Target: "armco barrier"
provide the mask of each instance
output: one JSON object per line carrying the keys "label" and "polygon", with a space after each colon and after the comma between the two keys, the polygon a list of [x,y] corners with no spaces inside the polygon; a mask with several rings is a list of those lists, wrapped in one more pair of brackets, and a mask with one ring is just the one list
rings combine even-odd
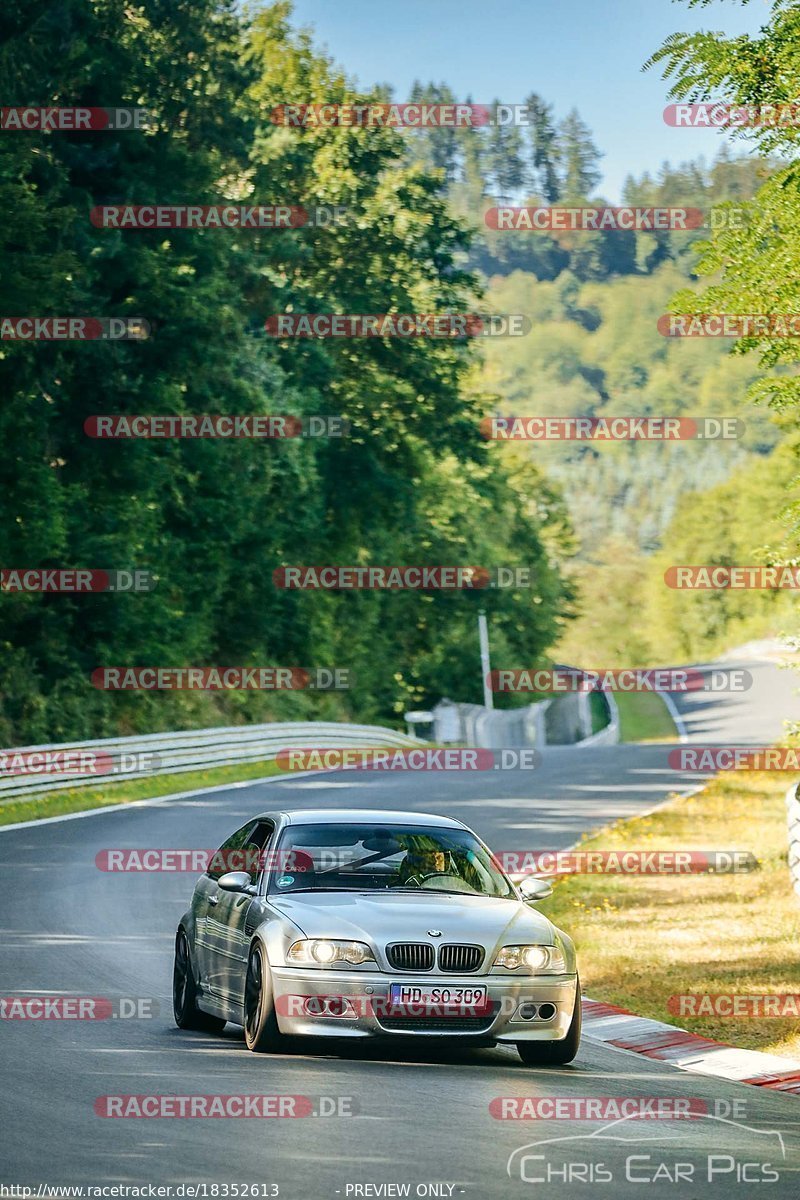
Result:
{"label": "armco barrier", "polygon": [[438,743],[461,743],[471,747],[498,749],[512,747],[531,747],[540,748],[546,744],[544,717],[550,700],[512,710],[491,710],[481,705],[455,702],[446,699],[439,702],[433,710],[433,738]]}
{"label": "armco barrier", "polygon": [[608,721],[604,728],[593,735],[589,693],[576,692],[552,697],[516,709],[504,710],[491,710],[481,705],[442,700],[433,708],[433,738],[438,743],[461,743],[474,747],[498,749],[508,747],[532,747],[540,749],[549,745],[565,745],[586,746],[602,744],[616,744],[619,740],[619,720],[617,707],[612,694],[607,692],[600,693],[606,703]]}
{"label": "armco barrier", "polygon": [[796,894],[800,899],[800,801],[797,794],[800,784],[794,783],[789,789],[786,795],[788,831],[788,863],[792,884]]}
{"label": "armco barrier", "polygon": [[98,774],[91,772],[66,776],[57,771],[47,774],[0,774],[0,800],[32,797],[41,793],[90,784],[101,786],[159,774],[174,774],[272,759],[284,747],[327,748],[386,746],[407,747],[421,744],[419,740],[378,725],[355,725],[333,722],[296,722],[205,729],[50,745],[26,746],[2,752],[9,755],[42,752],[96,751],[117,761],[123,755],[146,754],[159,755],[157,767]]}

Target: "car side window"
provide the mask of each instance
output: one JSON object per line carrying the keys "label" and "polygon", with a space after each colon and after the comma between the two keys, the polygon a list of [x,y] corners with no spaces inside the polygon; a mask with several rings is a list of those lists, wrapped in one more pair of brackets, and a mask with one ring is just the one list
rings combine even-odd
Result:
{"label": "car side window", "polygon": [[242,851],[249,840],[249,836],[258,822],[250,821],[228,838],[213,856],[207,868],[206,873],[212,880],[218,880],[221,876],[229,871],[244,868],[236,866],[233,856],[235,852]]}
{"label": "car side window", "polygon": [[245,848],[245,855],[246,861],[243,869],[249,871],[251,884],[255,884],[262,868],[264,853],[268,848],[272,836],[274,832],[274,825],[270,822],[257,822],[249,836]]}

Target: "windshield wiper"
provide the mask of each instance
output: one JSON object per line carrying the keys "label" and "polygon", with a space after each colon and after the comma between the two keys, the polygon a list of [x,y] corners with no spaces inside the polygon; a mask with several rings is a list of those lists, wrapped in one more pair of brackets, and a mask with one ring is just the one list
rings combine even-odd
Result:
{"label": "windshield wiper", "polygon": [[291,896],[300,893],[331,891],[351,892],[368,890],[366,889],[343,887],[335,887],[327,885],[318,887],[306,887],[294,888],[290,890],[279,890],[271,891],[268,895],[277,896]]}
{"label": "windshield wiper", "polygon": [[400,892],[407,894],[417,894],[423,892],[427,894],[468,895],[485,895],[482,893],[471,891],[467,892],[455,889],[449,889],[417,887],[409,887],[402,885],[398,885],[379,890],[385,891]]}
{"label": "windshield wiper", "polygon": [[515,897],[509,895],[503,896],[492,893],[484,893],[476,891],[465,891],[453,889],[407,887],[403,885],[399,885],[383,889],[377,889],[382,891],[401,892],[407,894],[416,894],[423,893],[431,895],[439,894],[448,895],[477,896],[481,898],[512,899]]}

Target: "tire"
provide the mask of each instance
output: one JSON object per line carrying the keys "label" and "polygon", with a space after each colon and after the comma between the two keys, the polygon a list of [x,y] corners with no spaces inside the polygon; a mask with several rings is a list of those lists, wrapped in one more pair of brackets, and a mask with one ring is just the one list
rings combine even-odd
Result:
{"label": "tire", "polygon": [[265,951],[261,943],[257,942],[252,946],[249,957],[245,985],[245,993],[243,1009],[245,1040],[248,1049],[256,1053],[264,1053],[275,1052],[283,1048],[284,1040],[279,1030],[271,988],[269,984],[269,969]]}
{"label": "tire", "polygon": [[176,938],[173,974],[173,1007],[175,1023],[181,1029],[196,1030],[210,1032],[220,1032],[227,1023],[224,1019],[204,1012],[197,1007],[197,990],[187,937],[184,929],[179,929]]}
{"label": "tire", "polygon": [[565,1037],[557,1041],[545,1042],[517,1042],[517,1048],[524,1065],[531,1066],[563,1065],[572,1061],[577,1055],[581,1037],[581,1000],[580,983],[578,979],[577,983],[575,1004],[569,1028]]}

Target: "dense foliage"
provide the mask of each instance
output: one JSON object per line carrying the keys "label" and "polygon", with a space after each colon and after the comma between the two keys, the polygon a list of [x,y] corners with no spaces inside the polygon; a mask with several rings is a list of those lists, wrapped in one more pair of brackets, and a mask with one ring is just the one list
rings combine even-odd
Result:
{"label": "dense foliage", "polygon": [[[474,354],[464,342],[367,340],[277,343],[263,335],[264,319],[279,312],[471,311],[479,301],[476,278],[465,268],[467,233],[445,203],[437,174],[407,160],[401,135],[389,130],[293,130],[271,122],[276,102],[353,99],[347,81],[304,37],[291,31],[287,3],[262,10],[249,24],[230,0],[8,0],[1,18],[0,93],[20,104],[143,106],[156,116],[146,131],[4,133],[0,139],[0,193],[6,217],[1,236],[0,312],[6,315],[143,317],[153,326],[147,342],[3,342],[0,361],[2,459],[0,463],[0,563],[5,567],[146,568],[158,574],[156,591],[130,595],[1,595],[0,600],[0,741],[13,744],[205,723],[314,715],[388,720],[444,693],[480,699],[475,611],[485,603],[501,659],[531,662],[555,639],[571,604],[560,566],[569,543],[559,500],[531,463],[510,464],[477,433],[484,402],[465,385]],[[483,593],[301,593],[276,590],[272,570],[291,563],[523,564],[533,569],[534,588]],[[352,423],[349,437],[339,439],[95,441],[82,432],[89,414],[108,413],[340,413]],[[104,692],[91,687],[90,674],[97,665],[334,665],[352,671],[350,693]],[[123,203],[338,203],[352,213],[341,229],[128,231],[96,228],[88,218],[93,205]]]}
{"label": "dense foliage", "polygon": [[[143,106],[155,115],[145,130],[115,133],[4,133],[0,139],[0,194],[5,212],[0,259],[0,315],[144,317],[153,327],[147,342],[1,343],[0,566],[147,568],[159,577],[155,592],[129,595],[0,595],[0,742],[13,743],[212,723],[314,715],[391,721],[442,696],[480,700],[475,612],[489,609],[494,664],[532,664],[548,655],[602,665],[697,658],[787,624],[786,596],[673,593],[663,583],[669,562],[772,562],[793,557],[792,452],[784,446],[793,422],[800,342],[666,339],[655,324],[666,311],[796,312],[800,215],[792,127],[743,131],[759,153],[675,166],[626,180],[622,203],[716,210],[715,226],[682,233],[510,233],[487,229],[483,214],[493,203],[602,204],[600,152],[578,111],[559,116],[537,91],[527,97],[528,125],[469,129],[289,128],[272,121],[278,104],[389,99],[385,87],[357,95],[341,70],[293,27],[287,0],[244,14],[234,0],[9,0],[0,18],[0,92],[21,104]],[[797,89],[798,6],[778,1],[758,38],[675,34],[654,57],[672,79],[674,98],[756,104],[791,100]],[[736,440],[663,444],[486,443],[478,430],[486,413],[529,415],[742,417],[747,431]],[[470,312],[524,313],[533,324],[527,337],[484,340],[270,339],[263,322],[275,313]],[[293,563],[506,565],[532,567],[534,587],[476,592],[290,592],[275,588],[274,568]],[[86,437],[82,422],[93,413],[341,414],[350,423],[347,437],[250,440],[97,441]],[[93,667],[147,665],[326,665],[350,669],[350,692],[101,692],[89,683]],[[134,232],[93,227],[88,214],[96,204],[127,202],[328,205],[346,210],[343,224],[286,230]],[[443,83],[415,84],[409,99],[441,104],[460,99]]]}

